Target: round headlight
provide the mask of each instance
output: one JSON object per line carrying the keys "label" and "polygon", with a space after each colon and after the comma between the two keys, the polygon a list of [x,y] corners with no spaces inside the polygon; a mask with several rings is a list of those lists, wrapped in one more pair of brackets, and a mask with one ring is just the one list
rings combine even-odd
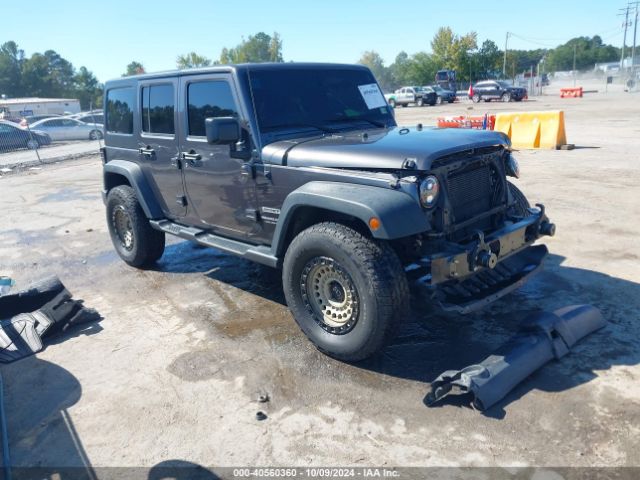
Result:
{"label": "round headlight", "polygon": [[430,175],[421,180],[419,188],[420,202],[424,208],[431,208],[436,205],[440,187],[437,177]]}
{"label": "round headlight", "polygon": [[508,157],[506,164],[506,171],[507,175],[517,178],[521,177],[520,176],[520,172],[519,165],[517,161],[513,155],[509,154]]}

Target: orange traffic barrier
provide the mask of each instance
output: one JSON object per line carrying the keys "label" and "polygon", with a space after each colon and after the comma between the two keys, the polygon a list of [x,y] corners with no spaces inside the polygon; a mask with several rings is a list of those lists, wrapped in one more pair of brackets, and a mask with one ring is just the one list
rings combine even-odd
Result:
{"label": "orange traffic barrier", "polygon": [[581,87],[577,87],[575,88],[564,88],[560,89],[560,97],[563,98],[576,98],[583,97],[583,88]]}
{"label": "orange traffic barrier", "polygon": [[439,117],[437,120],[437,126],[441,128],[463,128],[476,129],[493,130],[495,123],[495,115],[485,115],[481,116],[466,116],[444,117]]}

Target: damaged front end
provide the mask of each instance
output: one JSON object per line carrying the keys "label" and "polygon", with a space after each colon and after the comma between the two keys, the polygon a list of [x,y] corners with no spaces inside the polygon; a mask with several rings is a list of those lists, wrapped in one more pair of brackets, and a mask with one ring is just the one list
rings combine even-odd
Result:
{"label": "damaged front end", "polygon": [[434,170],[428,174],[437,177],[442,190],[438,204],[426,213],[433,227],[431,231],[410,240],[412,244],[397,245],[399,251],[411,252],[405,269],[409,277],[426,287],[429,297],[440,305],[443,309],[466,313],[479,309],[518,288],[540,269],[548,251],[544,245],[533,246],[534,242],[543,236],[554,236],[556,227],[548,218],[542,203],[533,208],[519,207],[513,193],[514,187],[505,179],[509,169],[510,153],[502,148],[468,152],[434,162]]}

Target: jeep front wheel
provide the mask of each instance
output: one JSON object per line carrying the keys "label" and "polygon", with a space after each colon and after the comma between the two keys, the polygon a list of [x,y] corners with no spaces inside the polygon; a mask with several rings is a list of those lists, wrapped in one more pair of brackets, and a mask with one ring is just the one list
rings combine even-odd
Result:
{"label": "jeep front wheel", "polygon": [[106,210],[108,226],[113,245],[120,257],[128,264],[135,267],[144,267],[152,264],[162,256],[165,246],[165,233],[152,228],[142,208],[139,203],[135,191],[129,186],[123,185],[114,188],[108,192]]}
{"label": "jeep front wheel", "polygon": [[335,358],[346,361],[359,361],[371,356],[383,346],[393,328],[409,311],[408,283],[398,257],[388,244],[370,239],[353,229],[341,224],[327,222],[315,225],[303,231],[294,238],[285,255],[283,269],[283,286],[287,303],[297,323],[308,338],[323,352]]}

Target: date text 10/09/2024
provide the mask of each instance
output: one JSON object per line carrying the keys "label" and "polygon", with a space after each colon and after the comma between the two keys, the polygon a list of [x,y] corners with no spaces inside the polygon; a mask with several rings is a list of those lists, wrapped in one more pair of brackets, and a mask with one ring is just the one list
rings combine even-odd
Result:
{"label": "date text 10/09/2024", "polygon": [[300,478],[400,478],[400,472],[396,470],[383,468],[368,468],[362,467],[360,468],[242,468],[233,470],[233,478],[240,478]]}

